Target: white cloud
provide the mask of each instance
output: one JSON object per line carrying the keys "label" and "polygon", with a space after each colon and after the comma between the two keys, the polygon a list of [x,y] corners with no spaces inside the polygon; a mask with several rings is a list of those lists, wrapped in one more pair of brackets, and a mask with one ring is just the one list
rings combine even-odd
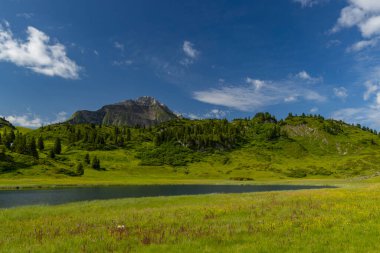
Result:
{"label": "white cloud", "polygon": [[112,62],[113,65],[118,66],[129,66],[133,64],[133,61],[131,60],[126,60],[116,61],[116,60]]}
{"label": "white cloud", "polygon": [[380,2],[377,0],[350,0],[348,1],[352,4],[350,5],[354,5],[366,11],[371,12],[380,12]]}
{"label": "white cloud", "polygon": [[338,120],[342,120],[349,123],[360,124],[379,129],[380,125],[380,111],[378,107],[372,106],[363,106],[365,107],[353,108],[346,108],[336,111],[331,114],[331,117]]}
{"label": "white cloud", "polygon": [[355,52],[360,51],[366,48],[369,48],[374,47],[378,44],[379,40],[379,38],[376,38],[368,40],[363,40],[358,42],[354,44],[350,47],[347,50],[347,51],[352,52],[352,51]]}
{"label": "white cloud", "polygon": [[212,118],[221,119],[226,117],[229,112],[227,111],[222,110],[218,109],[212,109],[212,110],[208,112],[205,114],[204,115],[205,118]]}
{"label": "white cloud", "polygon": [[40,127],[43,123],[42,119],[40,117],[36,116],[31,116],[28,114],[26,115],[18,115],[20,116],[15,115],[5,116],[5,119],[14,125],[19,126],[29,127],[34,128]]}
{"label": "white cloud", "polygon": [[265,82],[261,80],[255,79],[253,79],[249,77],[246,78],[246,83],[247,83],[254,86],[257,90],[265,86]]}
{"label": "white cloud", "polygon": [[254,111],[265,106],[280,104],[286,102],[292,102],[301,99],[309,101],[322,102],[326,100],[326,98],[315,91],[302,87],[293,81],[274,82],[272,81],[259,81],[263,83],[258,90],[257,85],[252,85],[249,81],[247,85],[231,86],[223,86],[219,88],[213,88],[206,90],[193,92],[194,99],[203,102],[215,105],[219,105],[228,107],[243,111]]}
{"label": "white cloud", "polygon": [[311,7],[321,2],[321,0],[293,0],[293,2],[299,3],[303,8],[307,7]]}
{"label": "white cloud", "polygon": [[65,46],[59,43],[53,44],[49,44],[50,38],[43,32],[33,27],[29,26],[27,29],[28,36],[26,41],[24,41],[14,38],[8,23],[4,25],[0,25],[0,61],[11,62],[21,67],[25,67],[37,73],[49,76],[57,76],[69,79],[75,79],[79,78],[80,67],[73,61],[67,57]]}
{"label": "white cloud", "polygon": [[339,88],[334,88],[333,91],[335,96],[339,98],[344,99],[348,96],[348,92],[346,88],[342,87],[337,87]]}
{"label": "white cloud", "polygon": [[125,49],[124,44],[121,43],[116,41],[115,43],[114,41],[114,47],[119,50],[123,52]]}
{"label": "white cloud", "polygon": [[326,44],[326,48],[330,48],[338,46],[343,43],[339,40],[335,39],[332,40],[328,41]]}
{"label": "white cloud", "polygon": [[366,101],[369,100],[368,104],[364,106],[356,108],[346,108],[338,110],[332,113],[332,117],[336,119],[340,119],[352,123],[358,123],[379,129],[380,127],[380,85],[369,81],[363,85],[367,88],[363,95],[363,99]]}
{"label": "white cloud", "polygon": [[360,8],[359,8],[355,6],[351,5],[346,7],[341,10],[341,13],[336,25],[333,27],[332,32],[336,32],[343,28],[348,28],[354,26],[358,24],[364,19],[366,14],[365,11]]}
{"label": "white cloud", "polygon": [[183,44],[182,48],[184,53],[186,54],[186,56],[192,59],[197,59],[200,53],[199,51],[194,48],[194,44],[189,41],[184,41]]}
{"label": "white cloud", "polygon": [[51,124],[60,123],[67,120],[68,118],[68,116],[66,112],[62,111],[58,113],[57,112],[56,116],[55,120],[54,120],[50,122],[46,122],[43,124]]}
{"label": "white cloud", "polygon": [[372,94],[376,93],[379,90],[380,86],[377,84],[375,84],[371,81],[367,81],[367,83],[366,81],[364,85],[366,88],[366,90],[364,94],[363,93],[363,98],[364,100],[368,100]]}
{"label": "white cloud", "polygon": [[379,91],[376,95],[376,100],[375,100],[377,108],[378,107],[380,107],[380,93]]}
{"label": "white cloud", "polygon": [[359,24],[359,27],[361,31],[363,36],[369,38],[367,37],[371,37],[374,35],[378,35],[380,32],[380,16],[374,16],[370,18],[366,20],[366,21]]}
{"label": "white cloud", "polygon": [[11,123],[16,126],[20,126],[33,128],[37,128],[43,126],[41,125],[46,125],[58,123],[62,122],[66,120],[67,120],[67,113],[63,111],[56,114],[55,115],[55,119],[50,121],[42,119],[41,117],[30,112],[22,115],[16,115],[0,116],[0,117],[4,117],[5,119]]}
{"label": "white cloud", "polygon": [[304,70],[302,71],[301,71],[295,75],[295,77],[301,80],[306,81],[310,83],[317,83],[322,81],[323,79],[320,77],[312,77],[309,73]]}
{"label": "white cloud", "polygon": [[32,18],[34,15],[34,13],[17,13],[16,16],[19,17],[23,18],[28,19]]}
{"label": "white cloud", "polygon": [[288,102],[293,102],[297,101],[297,97],[295,96],[291,96],[284,98],[284,102],[290,103]]}
{"label": "white cloud", "polygon": [[205,118],[212,119],[221,119],[226,118],[226,116],[231,112],[224,110],[217,109],[213,109],[203,114],[188,113],[184,113],[180,114],[187,118],[194,119],[207,119]]}
{"label": "white cloud", "polygon": [[188,58],[184,58],[180,60],[179,63],[184,66],[188,66],[194,63],[194,61],[192,59]]}
{"label": "white cloud", "polygon": [[339,31],[345,28],[357,27],[361,33],[361,34],[364,39],[356,43],[347,49],[350,51],[359,51],[366,48],[376,46],[378,43],[380,32],[380,1],[376,0],[348,0],[348,6],[347,6],[341,10],[340,16],[335,25],[330,31],[334,33]]}
{"label": "white cloud", "polygon": [[314,107],[310,109],[310,113],[315,113],[319,111],[320,110],[316,107]]}

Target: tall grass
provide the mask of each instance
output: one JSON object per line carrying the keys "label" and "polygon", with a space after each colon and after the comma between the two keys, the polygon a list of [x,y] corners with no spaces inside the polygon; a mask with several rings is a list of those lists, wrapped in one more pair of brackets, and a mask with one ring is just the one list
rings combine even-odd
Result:
{"label": "tall grass", "polygon": [[25,207],[0,211],[0,252],[7,252],[378,252],[380,248],[378,241],[380,234],[380,183],[371,184],[353,184],[340,189],[307,190],[282,192],[214,195],[148,198],[85,202],[56,206]]}

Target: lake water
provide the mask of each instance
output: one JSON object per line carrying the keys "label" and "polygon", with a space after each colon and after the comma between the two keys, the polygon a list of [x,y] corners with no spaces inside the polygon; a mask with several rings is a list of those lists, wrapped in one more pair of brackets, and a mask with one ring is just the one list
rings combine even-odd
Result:
{"label": "lake water", "polygon": [[254,192],[275,191],[290,190],[311,189],[332,188],[328,186],[287,185],[140,185],[138,186],[134,185],[132,186],[93,187],[83,188],[60,188],[52,189],[30,190],[0,190],[0,208],[7,208],[26,205],[54,205],[72,202],[124,198],[147,197],[161,196],[192,195],[218,193],[239,193]]}

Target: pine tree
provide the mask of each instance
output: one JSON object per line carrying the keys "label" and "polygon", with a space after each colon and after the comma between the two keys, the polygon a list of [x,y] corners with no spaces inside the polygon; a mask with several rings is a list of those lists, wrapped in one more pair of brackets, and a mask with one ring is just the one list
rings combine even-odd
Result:
{"label": "pine tree", "polygon": [[126,141],[131,141],[131,132],[129,128],[127,130],[126,136],[127,134],[126,138]]}
{"label": "pine tree", "polygon": [[32,137],[29,142],[28,147],[28,151],[29,155],[31,155],[36,158],[38,159],[39,157],[37,149],[36,142],[34,137]]}
{"label": "pine tree", "polygon": [[84,169],[82,163],[80,163],[77,165],[77,169],[75,170],[77,170],[77,174],[79,175],[83,175],[84,173]]}
{"label": "pine tree", "polygon": [[55,154],[61,154],[62,149],[61,145],[61,141],[60,138],[56,138],[54,145],[54,146],[53,150]]}
{"label": "pine tree", "polygon": [[95,155],[92,161],[92,168],[98,170],[100,169],[100,161]]}
{"label": "pine tree", "polygon": [[84,162],[88,165],[90,164],[90,157],[88,153],[87,153],[84,158]]}
{"label": "pine tree", "polygon": [[41,151],[43,151],[45,147],[44,146],[44,142],[42,137],[40,136],[38,139],[38,149]]}
{"label": "pine tree", "polygon": [[48,156],[49,154],[49,158],[54,159],[55,158],[55,154],[53,150],[50,150]]}

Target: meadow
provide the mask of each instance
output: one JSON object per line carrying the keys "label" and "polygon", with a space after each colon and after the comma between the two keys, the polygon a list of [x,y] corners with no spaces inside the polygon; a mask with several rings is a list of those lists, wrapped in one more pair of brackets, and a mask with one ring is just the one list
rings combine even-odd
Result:
{"label": "meadow", "polygon": [[[30,188],[157,184],[297,184],[334,185],[340,187],[335,189],[308,190],[235,194],[215,194],[192,196],[119,199],[103,201],[80,202],[55,206],[35,206],[5,209],[0,209],[0,252],[279,252],[378,252],[380,248],[377,242],[380,235],[380,182],[378,178],[380,169],[380,135],[375,131],[364,127],[350,125],[340,121],[326,120],[319,116],[290,116],[284,121],[277,121],[269,114],[258,114],[254,118],[234,121],[212,120],[196,121],[182,120],[170,122],[153,128],[122,128],[106,126],[57,124],[35,130],[17,129],[15,139],[19,140],[17,148],[5,138],[0,159],[0,190]],[[38,149],[38,157],[28,154],[31,140],[41,138],[44,142],[44,149]],[[92,161],[95,157],[101,160],[99,169],[84,161],[87,153]],[[61,151],[51,158],[57,139],[62,141]],[[27,149],[22,149],[22,134],[26,137]],[[78,173],[77,166],[83,164],[84,173]]]}
{"label": "meadow", "polygon": [[378,252],[380,248],[378,241],[380,234],[380,185],[375,178],[372,182],[360,180],[335,182],[340,188],[333,189],[236,194],[216,194],[193,196],[124,199],[73,203],[57,206],[39,206],[4,209],[0,210],[0,252],[7,252]]}

